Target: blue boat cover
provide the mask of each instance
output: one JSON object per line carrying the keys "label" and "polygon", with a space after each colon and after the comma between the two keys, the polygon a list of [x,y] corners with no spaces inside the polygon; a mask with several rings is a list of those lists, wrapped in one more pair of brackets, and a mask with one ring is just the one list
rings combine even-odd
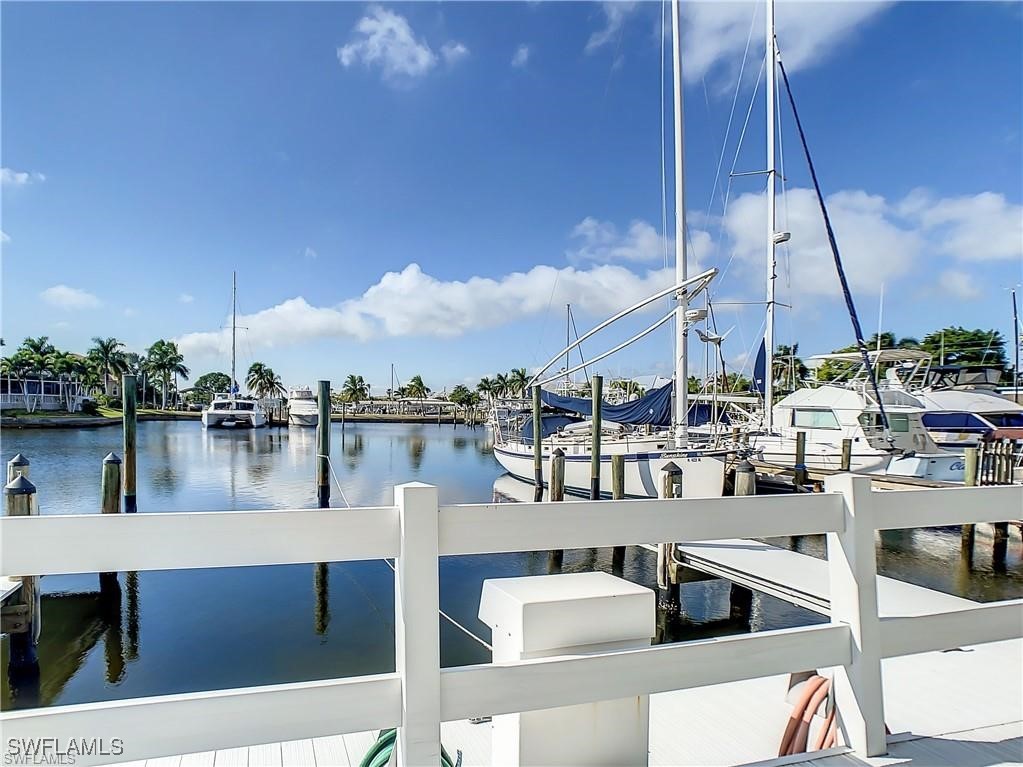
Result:
{"label": "blue boat cover", "polygon": [[[624,424],[650,424],[658,426],[667,426],[671,424],[672,394],[673,384],[669,383],[662,387],[654,390],[637,400],[620,405],[610,405],[605,402],[602,406],[602,418],[606,421]],[[592,416],[592,400],[587,398],[563,397],[548,391],[541,390],[541,400],[551,408],[588,416]]]}
{"label": "blue boat cover", "polygon": [[[558,414],[545,414],[541,416],[541,440],[545,439],[556,432],[561,428],[569,424],[578,422],[579,419],[573,416]],[[532,444],[534,430],[533,429],[533,419],[530,417],[523,425],[521,431],[522,440],[528,444]]]}

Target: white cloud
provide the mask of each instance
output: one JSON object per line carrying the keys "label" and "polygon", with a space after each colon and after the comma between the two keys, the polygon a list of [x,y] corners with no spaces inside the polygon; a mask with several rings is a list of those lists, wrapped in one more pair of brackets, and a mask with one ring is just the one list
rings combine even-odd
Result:
{"label": "white cloud", "polygon": [[511,60],[511,66],[515,68],[523,68],[527,65],[531,51],[530,46],[526,44],[520,44],[517,48]]}
{"label": "white cloud", "polygon": [[625,233],[620,233],[612,222],[602,222],[592,217],[587,217],[574,227],[570,236],[579,243],[577,249],[568,251],[565,255],[573,262],[587,261],[606,262],[614,261],[651,262],[662,261],[665,250],[665,240],[647,221],[633,220]]}
{"label": "white cloud", "polygon": [[940,252],[964,261],[974,261],[1023,258],[1023,206],[1009,203],[1003,195],[990,192],[952,198],[934,199],[926,190],[918,189],[910,193],[899,205],[899,211],[909,219],[918,222],[939,244]]}
{"label": "white cloud", "polygon": [[9,242],[11,238],[4,232],[0,229],[0,242],[4,243]]}
{"label": "white cloud", "polygon": [[455,41],[450,41],[443,44],[441,48],[441,53],[447,65],[452,66],[468,56],[470,52],[468,48],[462,43]]}
{"label": "white cloud", "polygon": [[316,250],[311,247],[307,246],[304,250],[303,255],[305,259],[314,260],[318,258],[318,254]]}
{"label": "white cloud", "polygon": [[129,318],[137,315],[137,312],[134,308],[128,307],[123,310],[124,316]]}
{"label": "white cloud", "polygon": [[[412,263],[399,272],[389,272],[359,297],[328,307],[315,307],[299,296],[249,316],[239,317],[238,323],[249,328],[246,337],[253,346],[282,346],[322,338],[340,338],[364,341],[383,336],[428,336],[446,338],[511,322],[522,317],[541,314],[552,304],[571,303],[583,312],[599,316],[611,314],[672,283],[673,269],[655,269],[639,275],[621,266],[605,264],[588,268],[537,266],[526,272],[515,272],[496,279],[472,277],[464,281],[443,281],[423,272],[419,265]],[[177,340],[184,354],[214,354],[229,346],[229,330],[187,334]]]}
{"label": "white cloud", "polygon": [[591,53],[614,40],[624,24],[626,19],[637,7],[637,2],[619,1],[613,0],[602,4],[602,8],[604,16],[604,27],[590,35],[585,49],[587,53]]}
{"label": "white cloud", "polygon": [[94,309],[102,306],[102,302],[94,295],[86,291],[62,284],[58,284],[44,290],[39,294],[45,303],[58,308],[66,310]]}
{"label": "white cloud", "polygon": [[[684,69],[687,79],[699,80],[716,66],[721,65],[733,72],[737,70],[753,23],[753,41],[750,55],[755,59],[763,56],[764,47],[762,3],[711,2],[683,3],[684,27]],[[875,17],[889,6],[890,2],[827,0],[808,2],[804,0],[779,0],[776,7],[775,25],[778,42],[786,67],[790,71],[811,66],[821,61],[852,36],[855,30]]]}
{"label": "white cloud", "polygon": [[[884,198],[855,190],[837,192],[826,199],[847,277],[852,290],[859,293],[877,294],[882,283],[889,282],[907,273],[923,249],[926,242],[919,232],[902,227]],[[811,189],[793,188],[787,193],[788,225],[779,214],[778,229],[787,228],[792,234],[788,246],[793,277],[801,294],[834,295],[840,291],[835,269],[815,193]],[[765,260],[766,201],[764,193],[747,193],[731,203],[724,224],[736,257],[758,268]],[[779,249],[779,260],[784,257]],[[785,209],[779,204],[779,213]]]}
{"label": "white cloud", "polygon": [[971,275],[960,270],[948,269],[940,273],[938,282],[939,288],[946,293],[958,299],[967,300],[979,297],[982,293]]}
{"label": "white cloud", "polygon": [[34,182],[41,182],[46,180],[46,176],[42,173],[25,171],[17,171],[4,167],[0,169],[0,183],[6,186],[22,186]]}
{"label": "white cloud", "polygon": [[[367,68],[380,68],[383,79],[394,84],[411,82],[428,74],[438,63],[438,56],[424,38],[417,38],[407,19],[399,14],[379,6],[372,6],[356,25],[353,41],[337,49],[337,58],[341,65],[347,68],[361,62]],[[441,48],[441,56],[448,65],[452,65],[469,55],[469,50],[462,42],[448,41]]]}
{"label": "white cloud", "polygon": [[191,294],[185,293],[181,293],[178,298],[179,303],[188,304],[194,302],[195,298]]}

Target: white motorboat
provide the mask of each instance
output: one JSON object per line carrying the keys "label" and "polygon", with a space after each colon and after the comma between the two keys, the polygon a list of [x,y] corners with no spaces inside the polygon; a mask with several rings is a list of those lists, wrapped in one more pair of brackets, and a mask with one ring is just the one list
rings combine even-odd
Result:
{"label": "white motorboat", "polygon": [[924,425],[925,406],[917,397],[907,392],[894,389],[882,389],[881,394],[889,428],[886,436],[880,407],[866,392],[842,386],[827,385],[814,388],[800,389],[779,401],[773,408],[774,430],[769,434],[751,434],[750,444],[767,462],[788,466],[795,464],[797,432],[805,432],[805,466],[810,469],[840,469],[843,439],[852,439],[850,467],[852,471],[879,473],[944,481],[963,481],[965,464],[962,454],[943,450],[934,442]]}
{"label": "white motorboat", "polygon": [[237,296],[236,274],[232,274],[232,323],[231,390],[227,393],[217,393],[208,407],[202,412],[201,421],[204,428],[259,428],[267,425],[267,417],[259,403],[252,398],[238,396],[239,389],[236,379],[236,332]]}
{"label": "white motorboat", "polygon": [[309,387],[298,387],[290,391],[288,397],[289,424],[294,426],[313,427],[318,425],[319,412],[316,396]]}

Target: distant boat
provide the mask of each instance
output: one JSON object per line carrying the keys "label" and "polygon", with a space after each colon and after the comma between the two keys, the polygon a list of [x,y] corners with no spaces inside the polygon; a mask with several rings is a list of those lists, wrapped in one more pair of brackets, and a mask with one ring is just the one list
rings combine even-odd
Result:
{"label": "distant boat", "polygon": [[309,387],[298,387],[291,390],[288,396],[289,424],[297,426],[314,427],[318,425],[319,411],[316,397]]}
{"label": "distant boat", "polygon": [[259,428],[267,425],[267,418],[260,405],[255,399],[237,396],[239,389],[236,378],[236,273],[232,274],[232,345],[231,368],[231,390],[227,393],[217,393],[209,406],[203,411],[201,420],[204,428]]}

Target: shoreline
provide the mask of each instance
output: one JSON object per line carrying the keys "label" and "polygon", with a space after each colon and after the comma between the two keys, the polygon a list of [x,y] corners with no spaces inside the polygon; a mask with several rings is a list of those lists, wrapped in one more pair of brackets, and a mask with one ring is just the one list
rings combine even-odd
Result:
{"label": "shoreline", "polygon": [[[0,429],[56,429],[99,428],[109,426],[121,425],[123,421],[122,417],[116,416],[94,416],[57,415],[53,416],[33,416],[29,417],[7,416],[0,416]],[[201,413],[180,412],[182,413],[137,413],[137,421],[196,421],[200,419]]]}

